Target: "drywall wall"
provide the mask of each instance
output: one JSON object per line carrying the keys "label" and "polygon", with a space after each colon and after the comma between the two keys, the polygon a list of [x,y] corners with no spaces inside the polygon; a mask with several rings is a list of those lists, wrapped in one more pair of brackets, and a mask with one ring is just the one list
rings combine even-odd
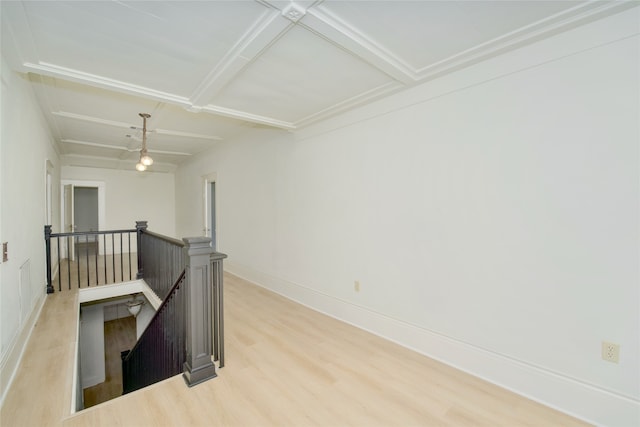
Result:
{"label": "drywall wall", "polygon": [[[104,322],[131,317],[125,302],[131,300],[130,295],[118,299],[110,298],[103,301],[93,301],[88,304],[82,304],[80,310],[80,345],[81,377],[82,389],[103,383],[106,379]],[[139,314],[135,319],[136,323],[136,337],[139,338],[144,331],[155,314],[155,310],[142,294],[137,299],[143,299],[144,303]],[[122,351],[131,349],[123,348]]]}
{"label": "drywall wall", "polygon": [[128,171],[94,168],[62,166],[61,177],[64,181],[88,181],[104,183],[105,191],[105,209],[104,230],[135,228],[136,220],[147,220],[150,230],[175,238],[175,188],[173,174],[161,173]]}
{"label": "drywall wall", "polygon": [[[45,120],[42,116],[26,77],[10,71],[4,57],[2,61],[2,71],[0,155],[1,162],[0,195],[0,242],[8,242],[8,261],[0,263],[0,337],[1,342],[0,375],[0,390],[2,399],[15,372],[19,358],[45,296],[44,226],[46,222],[46,188],[47,162],[49,162],[52,184],[60,181],[58,153],[54,150]],[[59,223],[59,190],[56,183],[52,188],[51,200],[53,220]]]}
{"label": "drywall wall", "polygon": [[[289,297],[601,426],[640,424],[640,391],[639,197],[639,7],[484,62],[295,133],[261,130],[226,143],[180,167],[176,173],[178,233],[193,233],[202,223],[202,175],[216,172],[219,210],[219,250],[228,254],[227,269]],[[615,364],[601,360],[601,342],[606,340],[621,344],[620,362]]]}
{"label": "drywall wall", "polygon": [[[236,140],[209,154],[193,159],[188,168],[181,169],[182,173],[176,175],[176,188],[180,189],[176,197],[177,234],[181,236],[198,236],[203,234],[204,222],[204,177],[216,174],[216,198],[223,203],[217,204],[218,240],[218,248],[221,252],[230,251],[242,258],[253,260],[255,267],[265,271],[271,271],[276,261],[275,254],[276,194],[274,184],[276,161],[276,150],[269,140],[288,136],[276,130],[264,129],[247,140]],[[255,144],[253,137],[262,140],[265,144]],[[179,205],[188,202],[189,208]]]}
{"label": "drywall wall", "polygon": [[105,364],[104,316],[104,305],[100,304],[81,306],[80,313],[80,364],[81,368],[80,372],[82,389],[90,387],[104,382],[106,377]]}

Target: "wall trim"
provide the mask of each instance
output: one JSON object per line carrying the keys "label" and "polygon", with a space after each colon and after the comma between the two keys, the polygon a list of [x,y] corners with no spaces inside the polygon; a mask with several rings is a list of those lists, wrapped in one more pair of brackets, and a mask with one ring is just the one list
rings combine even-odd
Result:
{"label": "wall trim", "polygon": [[386,339],[530,399],[584,421],[598,425],[623,426],[640,424],[640,400],[614,392],[544,368],[488,350],[473,345],[402,321],[317,291],[296,283],[232,262],[226,262],[225,271],[310,308]]}
{"label": "wall trim", "polygon": [[0,385],[1,389],[0,404],[0,408],[3,405],[6,395],[12,384],[18,371],[19,366],[22,360],[35,325],[39,317],[45,302],[47,294],[45,292],[46,285],[43,285],[39,300],[37,300],[33,309],[23,325],[19,333],[15,336],[10,348],[6,353],[6,357],[0,362],[0,371],[2,374],[2,379]]}

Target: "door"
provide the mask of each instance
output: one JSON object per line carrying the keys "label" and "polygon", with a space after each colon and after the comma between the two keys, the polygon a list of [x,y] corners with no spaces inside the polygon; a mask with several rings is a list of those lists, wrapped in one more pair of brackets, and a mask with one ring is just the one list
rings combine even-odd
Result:
{"label": "door", "polygon": [[[64,228],[63,232],[75,232],[74,219],[74,184],[69,184],[64,186]],[[75,260],[75,253],[74,238],[65,238],[67,254],[66,255],[69,260]]]}
{"label": "door", "polygon": [[[98,187],[85,187],[75,186],[73,199],[74,205],[73,214],[75,231],[82,232],[98,231],[99,227],[98,200]],[[97,235],[90,235],[92,236],[83,237],[79,242],[95,242]]]}

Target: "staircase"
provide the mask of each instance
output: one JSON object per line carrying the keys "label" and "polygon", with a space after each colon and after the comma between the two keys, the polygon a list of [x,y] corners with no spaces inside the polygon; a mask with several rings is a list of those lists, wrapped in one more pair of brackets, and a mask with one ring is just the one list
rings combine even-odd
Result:
{"label": "staircase", "polygon": [[[132,259],[131,238],[123,239],[121,235],[135,233],[135,238],[137,268],[136,279],[142,279],[163,302],[133,348],[122,355],[123,393],[128,393],[176,375],[182,372],[187,385],[192,386],[217,376],[215,361],[220,369],[224,366],[223,295],[223,260],[227,255],[213,251],[209,237],[195,237],[178,240],[149,231],[146,221],[137,221],[135,230],[121,230],[90,233],[113,242],[116,235],[120,234],[120,254],[116,245],[112,243],[111,259]],[[51,266],[56,262],[58,266],[65,264],[60,242],[64,238],[62,247],[69,247],[75,241],[89,240],[88,233],[51,233],[51,226],[45,226],[45,238],[47,254],[47,293],[55,292]],[[99,262],[100,243],[93,259],[88,255],[81,261],[87,265],[86,271],[89,275],[94,265],[97,273],[104,268]],[[81,279],[79,266],[77,288],[82,288],[86,279],[87,287],[92,286],[91,276]],[[71,289],[71,280],[62,287],[63,278],[58,277],[58,291],[63,293],[65,288]],[[129,253],[124,254],[122,242],[128,240]],[[52,257],[52,240],[58,249]],[[93,286],[103,285],[99,280]]]}

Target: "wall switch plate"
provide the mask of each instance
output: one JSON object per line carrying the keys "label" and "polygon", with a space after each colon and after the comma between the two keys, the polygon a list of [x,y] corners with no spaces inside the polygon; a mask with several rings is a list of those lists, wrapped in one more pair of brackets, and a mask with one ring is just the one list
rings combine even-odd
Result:
{"label": "wall switch plate", "polygon": [[360,290],[360,283],[357,279],[355,282],[354,280],[354,288],[355,292],[359,292]]}
{"label": "wall switch plate", "polygon": [[619,359],[620,347],[618,344],[607,342],[602,342],[602,359],[614,363],[619,363]]}

